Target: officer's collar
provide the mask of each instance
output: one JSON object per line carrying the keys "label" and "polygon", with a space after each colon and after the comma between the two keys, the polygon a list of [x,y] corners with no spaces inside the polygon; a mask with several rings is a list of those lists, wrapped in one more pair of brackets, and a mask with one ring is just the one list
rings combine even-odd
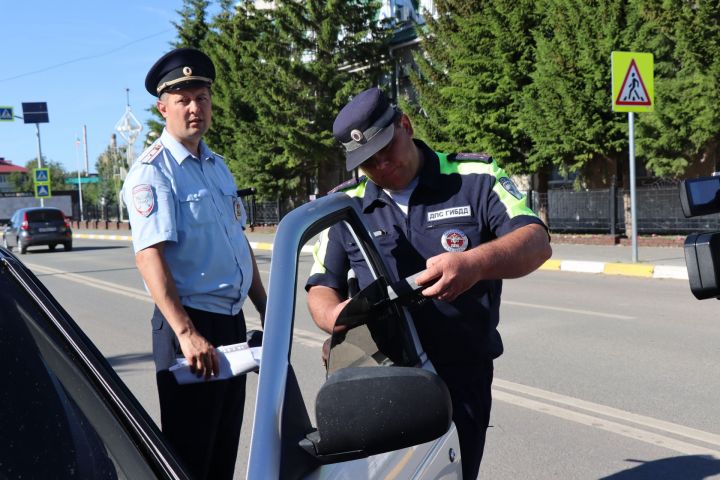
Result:
{"label": "officer's collar", "polygon": [[[165,129],[164,129],[160,138],[164,147],[167,148],[172,156],[178,164],[182,164],[183,161],[188,158],[197,158],[181,143],[176,139]],[[200,140],[199,147],[200,158],[207,160],[214,160],[214,156],[203,140]]]}
{"label": "officer's collar", "polygon": [[[440,175],[439,159],[436,153],[422,141],[414,138],[413,141],[418,148],[421,156],[422,154],[422,166],[418,175],[419,179],[418,186],[422,185],[431,189],[437,189],[440,185],[439,179]],[[378,186],[368,178],[362,207],[365,212],[376,201],[387,203],[387,200],[383,196],[383,189]]]}

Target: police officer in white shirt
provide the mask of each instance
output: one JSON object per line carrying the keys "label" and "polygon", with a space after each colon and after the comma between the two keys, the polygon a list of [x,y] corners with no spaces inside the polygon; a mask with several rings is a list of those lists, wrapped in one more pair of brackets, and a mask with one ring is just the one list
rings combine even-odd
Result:
{"label": "police officer in white shirt", "polygon": [[159,59],[147,73],[145,88],[158,98],[156,106],[167,122],[160,138],[144,152],[130,170],[123,186],[123,198],[128,208],[138,269],[155,303],[152,325],[153,348],[161,410],[162,430],[194,478],[232,478],[236,459],[245,398],[245,377],[179,386],[167,369],[183,356],[197,375],[209,379],[220,371],[215,347],[245,341],[247,329],[241,307],[248,296],[264,319],[266,298],[253,253],[243,232],[246,216],[233,178],[222,157],[212,152],[201,139],[211,124],[211,85],[215,77],[215,69],[209,57],[199,50],[182,48],[173,50]]}

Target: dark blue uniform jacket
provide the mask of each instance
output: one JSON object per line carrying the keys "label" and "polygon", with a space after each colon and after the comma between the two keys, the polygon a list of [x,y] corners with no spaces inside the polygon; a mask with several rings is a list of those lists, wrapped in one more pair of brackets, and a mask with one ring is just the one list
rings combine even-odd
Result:
{"label": "dark blue uniform jacket", "polygon": [[[504,171],[488,156],[483,154],[446,154],[434,152],[421,141],[416,140],[424,159],[417,186],[410,197],[407,217],[383,190],[364,177],[341,190],[355,199],[380,248],[391,275],[390,282],[409,276],[426,268],[426,259],[448,251],[462,251],[492,240],[528,224],[544,224],[526,205],[526,198],[515,186]],[[502,283],[501,279],[480,281],[451,303],[433,300],[412,308],[411,313],[422,344],[432,362],[436,364],[470,364],[498,357],[503,351],[502,341],[497,331]],[[361,289],[373,280],[357,245],[344,225],[336,225],[323,233],[315,248],[315,263],[305,289],[319,285],[335,288],[343,295],[347,292],[347,270],[353,268]]]}

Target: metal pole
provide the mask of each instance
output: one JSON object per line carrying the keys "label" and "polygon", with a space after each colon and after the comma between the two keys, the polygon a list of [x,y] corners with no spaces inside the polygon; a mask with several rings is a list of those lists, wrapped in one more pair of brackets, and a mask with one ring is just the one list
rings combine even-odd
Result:
{"label": "metal pole", "polygon": [[[39,123],[36,123],[37,142],[38,158],[38,168],[43,168],[42,160],[41,145],[41,139],[40,134]],[[44,208],[44,200],[41,196],[40,201],[40,206]]]}
{"label": "metal pole", "polygon": [[78,170],[77,169],[78,191],[79,195],[80,221],[84,221],[83,212],[83,200],[81,183],[80,162],[78,150],[79,146],[79,139],[76,143],[76,163]]}
{"label": "metal pole", "polygon": [[87,129],[85,125],[83,127],[83,136],[84,154],[84,158],[85,174],[89,174],[89,162],[88,157],[87,136]]}
{"label": "metal pole", "polygon": [[629,130],[629,160],[631,203],[632,247],[632,262],[636,263],[638,260],[637,229],[636,200],[636,182],[635,163],[634,140],[634,112],[628,112]]}

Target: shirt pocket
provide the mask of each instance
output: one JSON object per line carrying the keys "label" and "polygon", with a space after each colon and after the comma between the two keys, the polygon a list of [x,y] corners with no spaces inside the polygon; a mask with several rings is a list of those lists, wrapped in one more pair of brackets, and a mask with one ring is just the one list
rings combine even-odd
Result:
{"label": "shirt pocket", "polygon": [[181,196],[179,200],[180,207],[183,223],[188,226],[202,225],[214,222],[215,216],[213,209],[214,208],[210,192],[206,189],[201,189],[196,192],[187,193]]}

